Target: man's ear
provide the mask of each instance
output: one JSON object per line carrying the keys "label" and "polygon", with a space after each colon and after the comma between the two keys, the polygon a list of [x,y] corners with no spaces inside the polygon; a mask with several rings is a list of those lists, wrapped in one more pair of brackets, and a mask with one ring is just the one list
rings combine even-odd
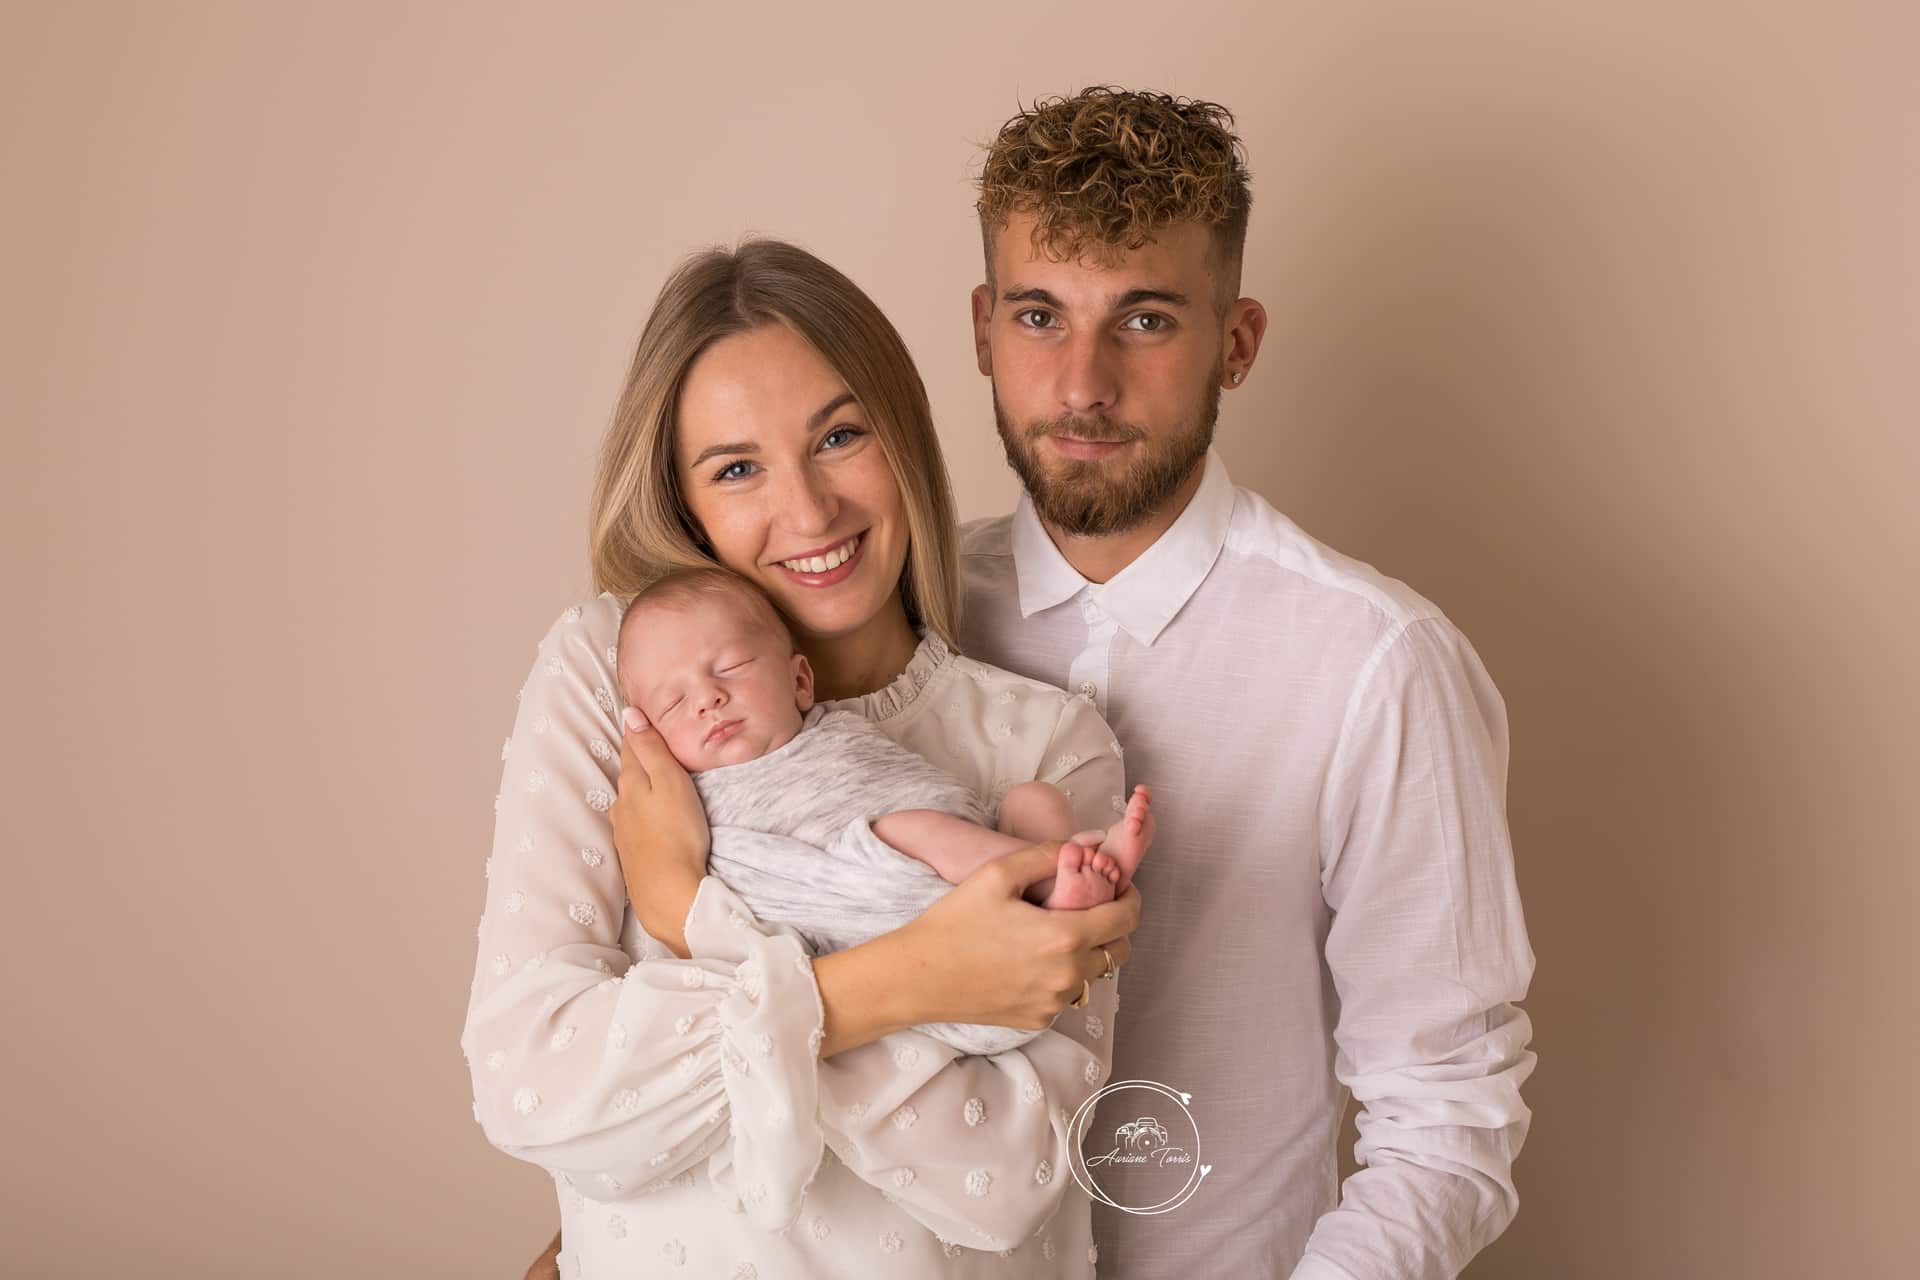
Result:
{"label": "man's ear", "polygon": [[814,706],[814,674],[808,661],[802,654],[795,653],[792,660],[796,694],[796,703],[802,714]]}
{"label": "man's ear", "polygon": [[1268,323],[1268,317],[1262,304],[1255,299],[1242,297],[1232,304],[1228,311],[1223,342],[1222,363],[1229,388],[1239,386],[1255,361]]}
{"label": "man's ear", "polygon": [[992,290],[987,284],[976,286],[971,295],[971,311],[977,367],[982,376],[992,376],[992,368],[989,329],[992,312]]}

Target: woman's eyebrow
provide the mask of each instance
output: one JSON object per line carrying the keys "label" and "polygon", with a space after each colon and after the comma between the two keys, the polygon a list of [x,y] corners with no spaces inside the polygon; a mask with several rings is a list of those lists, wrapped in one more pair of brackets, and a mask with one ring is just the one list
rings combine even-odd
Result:
{"label": "woman's eyebrow", "polygon": [[760,450],[756,444],[749,442],[736,442],[719,444],[707,447],[688,464],[689,469],[697,468],[711,458],[723,455],[756,453]]}
{"label": "woman's eyebrow", "polygon": [[854,402],[856,398],[851,392],[843,392],[814,413],[808,420],[807,429],[810,432],[822,425],[832,414],[845,405]]}

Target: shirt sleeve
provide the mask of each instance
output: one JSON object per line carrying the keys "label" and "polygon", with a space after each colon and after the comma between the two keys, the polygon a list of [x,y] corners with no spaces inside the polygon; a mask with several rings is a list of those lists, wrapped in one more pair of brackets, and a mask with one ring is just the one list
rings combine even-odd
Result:
{"label": "shirt sleeve", "polygon": [[1338,1207],[1317,1221],[1294,1280],[1441,1280],[1455,1275],[1508,1225],[1518,1206],[1511,1168],[1531,1122],[1519,1090],[1534,1068],[1529,1017],[1514,1005],[1527,993],[1534,965],[1521,911],[1504,809],[1509,747],[1504,703],[1468,642],[1448,621],[1436,617],[1413,622],[1382,640],[1356,684],[1323,793],[1323,894],[1333,914],[1325,957],[1341,1004],[1335,1032],[1335,1075],[1359,1099],[1357,1172],[1346,1181]]}
{"label": "shirt sleeve", "polygon": [[796,938],[763,934],[718,880],[703,880],[686,928],[709,942],[702,956],[682,961],[633,926],[623,946],[626,898],[609,819],[618,767],[610,614],[571,607],[542,640],[507,742],[473,986],[461,1043],[472,1077],[475,1117],[494,1146],[545,1168],[599,1201],[633,1197],[704,1160],[720,1185],[738,1192],[754,1222],[776,1228],[791,1221],[820,1157],[816,1065],[823,1015],[809,960]]}
{"label": "shirt sleeve", "polygon": [[[1073,1177],[1067,1165],[1074,1114],[1110,1075],[1113,1025],[1120,980],[1093,982],[1087,1006],[1063,1009],[1051,1028],[1015,1050],[987,1057],[965,1056],[917,1031],[902,1031],[822,1061],[820,1102],[827,1143],[840,1160],[942,1239],[985,1250],[1017,1245],[1042,1228],[1058,1209]],[[1113,798],[1124,795],[1120,746],[1091,702],[1063,697],[1061,712],[1038,771],[1039,778],[1069,790],[1076,818],[1084,829],[1111,825]]]}

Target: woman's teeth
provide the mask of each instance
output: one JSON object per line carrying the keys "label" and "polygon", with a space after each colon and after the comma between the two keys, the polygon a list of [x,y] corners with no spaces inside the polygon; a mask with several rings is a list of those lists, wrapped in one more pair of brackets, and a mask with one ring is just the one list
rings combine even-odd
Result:
{"label": "woman's teeth", "polygon": [[845,562],[852,554],[858,542],[858,534],[824,555],[794,560],[785,560],[778,563],[796,572],[817,574],[826,572]]}

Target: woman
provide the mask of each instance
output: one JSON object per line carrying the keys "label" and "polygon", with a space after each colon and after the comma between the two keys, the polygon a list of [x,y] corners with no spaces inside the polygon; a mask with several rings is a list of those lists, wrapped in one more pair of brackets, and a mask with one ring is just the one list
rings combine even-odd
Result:
{"label": "woman", "polygon": [[[569,608],[542,641],[508,744],[474,989],[462,1043],[473,1073],[476,1116],[495,1145],[553,1171],[560,1191],[565,1275],[650,1275],[664,1263],[698,1276],[1091,1275],[1090,1204],[1067,1170],[1069,1118],[1107,1075],[1115,984],[1096,982],[1126,960],[1138,893],[1084,912],[1046,912],[1020,900],[1025,885],[1053,873],[1055,849],[1038,847],[986,866],[912,924],[860,947],[810,960],[793,938],[765,930],[705,867],[707,831],[690,783],[649,728],[623,734],[611,651],[622,602],[651,577],[676,567],[722,563],[761,585],[788,619],[824,698],[866,715],[891,736],[989,794],[1037,776],[1068,790],[1082,825],[1103,825],[1122,786],[1117,744],[1090,704],[953,652],[958,596],[953,510],[924,392],[901,340],[870,300],[839,272],[793,246],[762,241],[693,258],[665,286],[644,332],[600,462],[590,527],[597,599]],[[907,1028],[936,1020],[1053,1028],[1015,1053],[967,1058]]]}

